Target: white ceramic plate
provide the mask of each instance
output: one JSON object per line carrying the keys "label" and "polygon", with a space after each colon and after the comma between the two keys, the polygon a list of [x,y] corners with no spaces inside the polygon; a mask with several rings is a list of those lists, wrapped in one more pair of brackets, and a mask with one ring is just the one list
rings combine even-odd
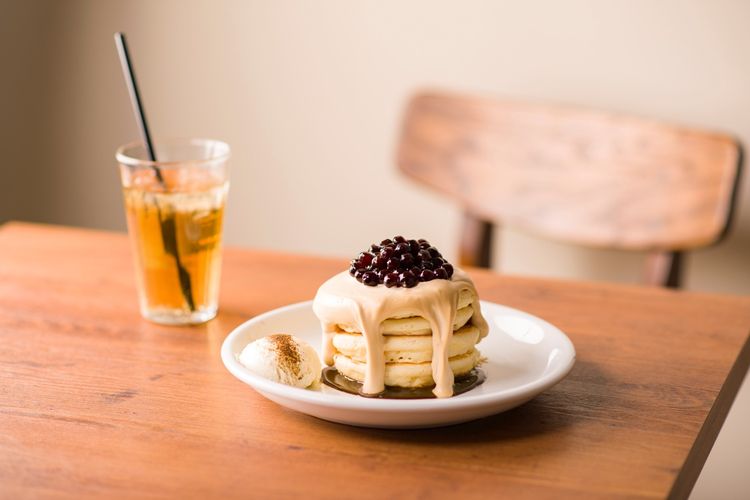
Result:
{"label": "white ceramic plate", "polygon": [[574,365],[575,349],[566,335],[551,324],[530,314],[498,304],[482,301],[482,312],[490,326],[490,333],[478,346],[482,354],[488,360],[482,366],[487,378],[483,384],[461,395],[443,399],[402,400],[366,398],[342,392],[324,385],[318,390],[299,389],[271,381],[254,374],[238,362],[240,351],[251,341],[273,333],[290,333],[308,342],[320,352],[321,334],[320,325],[312,310],[312,303],[308,301],[283,307],[260,315],[242,324],[229,334],[223,344],[221,352],[223,363],[232,374],[272,401],[288,408],[330,421],[358,426],[386,428],[406,428],[435,427],[463,422],[495,414],[520,405],[562,380]]}

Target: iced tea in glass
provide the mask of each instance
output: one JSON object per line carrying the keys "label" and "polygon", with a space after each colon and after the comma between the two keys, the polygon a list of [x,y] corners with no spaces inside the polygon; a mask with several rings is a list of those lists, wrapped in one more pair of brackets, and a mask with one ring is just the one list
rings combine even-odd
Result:
{"label": "iced tea in glass", "polygon": [[155,150],[157,161],[149,161],[145,149],[140,143],[122,146],[116,154],[120,167],[127,222],[135,262],[140,307],[143,317],[162,324],[195,324],[207,321],[215,317],[217,310],[221,260],[221,241],[223,216],[228,188],[227,160],[229,156],[229,147],[223,142],[200,139],[167,141],[158,143]]}

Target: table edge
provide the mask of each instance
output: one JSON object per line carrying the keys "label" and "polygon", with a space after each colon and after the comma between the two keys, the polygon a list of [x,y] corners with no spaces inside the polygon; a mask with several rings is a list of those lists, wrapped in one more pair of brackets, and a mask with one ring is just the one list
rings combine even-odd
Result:
{"label": "table edge", "polygon": [[691,492],[705,464],[709,454],[716,440],[742,384],[744,379],[750,368],[750,330],[745,342],[715,400],[682,466],[679,471],[667,497],[669,499],[687,499]]}

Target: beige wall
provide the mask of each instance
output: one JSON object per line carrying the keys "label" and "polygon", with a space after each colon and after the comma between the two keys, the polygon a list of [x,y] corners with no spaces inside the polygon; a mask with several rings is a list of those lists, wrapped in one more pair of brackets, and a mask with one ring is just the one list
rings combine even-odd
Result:
{"label": "beige wall", "polygon": [[[155,136],[211,136],[229,141],[235,151],[225,238],[232,244],[349,256],[370,242],[395,233],[427,237],[453,255],[458,219],[455,207],[397,177],[392,164],[393,148],[402,104],[412,91],[426,85],[626,111],[687,124],[732,131],[750,145],[750,2],[734,1],[419,1],[249,1],[239,2],[121,1],[3,2],[1,35],[3,113],[0,123],[2,151],[13,160],[2,164],[0,219],[17,218],[120,229],[125,228],[113,155],[116,145],[137,138],[112,39],[113,31],[122,30],[128,34]],[[505,272],[636,281],[642,256],[589,252],[506,231],[499,246]],[[689,263],[689,288],[750,294],[750,176],[744,176],[739,214],[732,238],[719,247],[695,253]]]}
{"label": "beige wall", "polygon": [[[413,90],[427,85],[627,111],[669,120],[731,131],[750,143],[750,36],[745,21],[750,18],[750,3],[694,1],[344,2],[165,2],[83,1],[14,3],[23,15],[21,35],[35,43],[30,64],[34,91],[25,95],[38,108],[24,138],[32,138],[31,156],[14,168],[34,171],[34,182],[26,186],[36,206],[0,215],[108,228],[124,228],[112,152],[118,144],[137,137],[112,42],[112,33],[120,28],[128,33],[155,135],[208,136],[226,139],[234,149],[232,190],[225,234],[229,243],[349,256],[371,241],[395,233],[425,236],[453,254],[458,221],[456,208],[396,176],[391,160],[402,103]],[[585,251],[506,231],[498,245],[505,272],[633,281],[639,276],[641,256]],[[719,247],[695,253],[689,262],[688,286],[693,289],[750,293],[750,176],[745,176],[738,222],[731,238]],[[13,33],[3,49],[15,51],[17,36]],[[0,186],[13,199],[22,193]],[[17,124],[4,121],[3,127],[17,129]]]}
{"label": "beige wall", "polygon": [[49,216],[49,206],[45,203],[48,196],[38,196],[49,194],[48,183],[43,179],[37,182],[35,178],[46,169],[42,149],[38,147],[40,139],[45,141],[45,134],[41,132],[41,125],[48,117],[46,110],[50,104],[46,81],[49,69],[49,33],[54,21],[42,2],[8,3],[0,0],[0,73],[0,156],[0,223],[8,219],[43,219]]}

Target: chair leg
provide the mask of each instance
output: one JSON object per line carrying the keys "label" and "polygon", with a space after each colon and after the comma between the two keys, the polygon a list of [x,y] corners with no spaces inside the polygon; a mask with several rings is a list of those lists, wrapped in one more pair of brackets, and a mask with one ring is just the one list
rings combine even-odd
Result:
{"label": "chair leg", "polygon": [[489,268],[491,264],[491,254],[492,246],[493,224],[468,213],[464,213],[459,250],[459,262],[461,266],[468,266]]}
{"label": "chair leg", "polygon": [[684,256],[682,252],[676,251],[668,252],[660,251],[656,251],[649,254],[646,259],[645,272],[644,280],[647,285],[662,286],[676,289],[681,287],[682,272]]}

